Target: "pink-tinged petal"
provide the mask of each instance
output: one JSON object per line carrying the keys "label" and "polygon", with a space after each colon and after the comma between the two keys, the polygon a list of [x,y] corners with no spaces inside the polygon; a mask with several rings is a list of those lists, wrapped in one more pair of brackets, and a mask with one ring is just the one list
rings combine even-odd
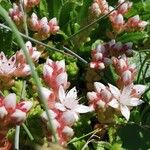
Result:
{"label": "pink-tinged petal", "polygon": [[77,91],[75,87],[74,87],[70,90],[69,91],[66,96],[66,99],[73,99],[73,100],[77,99]]}
{"label": "pink-tinged petal", "polygon": [[120,109],[121,113],[126,119],[128,122],[130,115],[130,111],[128,107],[124,105],[120,105]]}
{"label": "pink-tinged petal", "polygon": [[116,109],[120,108],[119,107],[119,104],[117,100],[115,99],[111,99],[113,100],[109,102],[108,105]]}
{"label": "pink-tinged petal", "polygon": [[22,72],[27,73],[25,74],[30,74],[31,70],[30,66],[29,65],[25,65],[23,69],[22,68]]}
{"label": "pink-tinged petal", "polygon": [[56,81],[58,85],[58,86],[62,85],[66,86],[67,82],[67,77],[68,79],[67,74],[68,73],[64,72],[60,74],[56,77]]}
{"label": "pink-tinged petal", "polygon": [[56,62],[58,69],[62,69],[60,68],[64,69],[61,71],[65,71],[65,60],[60,60],[62,61],[58,61]]}
{"label": "pink-tinged petal", "polygon": [[46,64],[52,66],[53,62],[52,60],[48,58],[46,61]]}
{"label": "pink-tinged petal", "polygon": [[143,101],[138,98],[131,98],[128,104],[126,105],[129,106],[137,106],[145,102]]}
{"label": "pink-tinged petal", "polygon": [[106,89],[105,85],[101,84],[103,83],[98,82],[94,82],[94,85],[96,92],[100,93],[102,91],[100,90],[105,90]]}
{"label": "pink-tinged petal", "polygon": [[109,88],[111,92],[114,96],[114,97],[118,99],[120,96],[120,92],[118,88],[110,84],[108,84],[109,86]]}
{"label": "pink-tinged petal", "polygon": [[127,70],[123,72],[125,73],[122,74],[122,78],[124,83],[129,82],[130,82],[132,78],[132,74],[131,71]]}
{"label": "pink-tinged petal", "polygon": [[[51,119],[53,119],[57,117],[57,115],[54,111],[50,110],[48,110],[48,114],[49,113]],[[44,111],[41,115],[42,118],[47,121],[48,119],[46,112]]]}
{"label": "pink-tinged petal", "polygon": [[68,126],[72,126],[76,121],[78,119],[78,115],[77,117],[73,114],[75,113],[71,111],[68,111],[64,112],[62,116],[63,118],[63,119]]}
{"label": "pink-tinged petal", "polygon": [[146,90],[146,86],[144,85],[139,85],[141,84],[137,85],[134,85],[133,88],[136,92],[137,97],[138,96],[141,96],[145,91]]}
{"label": "pink-tinged petal", "polygon": [[47,76],[52,76],[53,70],[53,68],[48,65],[45,64],[43,68],[43,74],[44,76],[49,75]]}
{"label": "pink-tinged petal", "polygon": [[21,107],[18,109],[25,110],[23,111],[28,112],[32,107],[33,103],[30,101],[24,101],[20,103],[19,103]]}
{"label": "pink-tinged petal", "polygon": [[26,113],[18,109],[14,110],[16,111],[11,115],[12,120],[13,118],[17,124],[18,123],[25,121],[26,117]]}
{"label": "pink-tinged petal", "polygon": [[122,15],[123,14],[118,14],[115,19],[114,21],[117,25],[121,25],[124,24],[124,19]]}
{"label": "pink-tinged petal", "polygon": [[67,126],[66,125],[62,131],[66,136],[70,138],[71,137],[75,134],[74,133],[73,129]]}
{"label": "pink-tinged petal", "polygon": [[82,105],[83,104],[78,104],[80,105],[77,105],[74,109],[75,112],[80,113],[84,113],[91,112],[92,111],[90,107]]}
{"label": "pink-tinged petal", "polygon": [[59,89],[58,93],[58,97],[61,103],[63,103],[65,99],[65,92],[63,86],[60,86]]}
{"label": "pink-tinged petal", "polygon": [[41,91],[46,101],[47,100],[48,100],[50,95],[52,92],[48,89],[44,87],[41,87]]}
{"label": "pink-tinged petal", "polygon": [[8,113],[4,106],[0,107],[0,119],[3,119]]}
{"label": "pink-tinged petal", "polygon": [[28,42],[25,43],[27,44],[25,44],[27,48],[28,51],[31,47],[32,49],[32,44],[29,40]]}
{"label": "pink-tinged petal", "polygon": [[5,62],[7,62],[7,59],[4,53],[2,51],[0,54],[0,65]]}
{"label": "pink-tinged petal", "polygon": [[89,101],[92,101],[96,99],[97,97],[97,93],[95,92],[88,92],[87,95],[87,99],[88,97]]}
{"label": "pink-tinged petal", "polygon": [[138,26],[141,28],[143,28],[148,25],[148,22],[146,21],[142,21],[138,23]]}
{"label": "pink-tinged petal", "polygon": [[41,54],[41,53],[42,52],[34,51],[32,55],[32,59],[35,61],[37,61],[39,58]]}
{"label": "pink-tinged petal", "polygon": [[56,108],[61,111],[66,111],[66,109],[64,105],[60,103],[55,103],[55,108]]}
{"label": "pink-tinged petal", "polygon": [[106,105],[106,103],[104,101],[100,100],[97,102],[98,107],[100,108],[104,108]]}
{"label": "pink-tinged petal", "polygon": [[16,106],[16,94],[14,93],[9,94],[8,96],[6,96],[4,100],[5,106],[5,107],[8,111],[9,109],[14,110]]}

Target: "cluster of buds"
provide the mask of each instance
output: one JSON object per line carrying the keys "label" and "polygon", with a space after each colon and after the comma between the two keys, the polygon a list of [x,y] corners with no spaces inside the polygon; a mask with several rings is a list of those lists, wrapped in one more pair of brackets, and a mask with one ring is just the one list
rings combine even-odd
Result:
{"label": "cluster of buds", "polygon": [[30,10],[39,4],[40,0],[24,0],[24,6],[25,10],[29,11]]}
{"label": "cluster of buds", "polygon": [[[65,64],[64,60],[54,62],[51,60],[49,58],[44,66],[44,72],[43,70],[44,78],[44,79],[51,89],[50,90],[44,87],[42,88],[42,92],[44,96],[44,97],[47,101],[48,105],[50,109],[49,111],[53,125],[54,126],[56,131],[57,131],[57,135],[59,140],[59,143],[63,145],[72,137],[74,133],[72,127],[77,120],[78,122],[79,117],[79,113],[86,113],[91,111],[91,109],[87,106],[85,106],[81,104],[79,104],[79,100],[77,98],[77,91],[75,87],[70,90],[67,93],[66,90],[68,88],[67,75],[65,68]],[[41,114],[43,121],[47,123],[48,119],[45,111]],[[50,140],[52,140],[50,134],[49,136]]]}
{"label": "cluster of buds", "polygon": [[106,14],[109,12],[109,7],[107,2],[105,1],[107,0],[94,0],[94,1],[91,7],[90,6],[90,11],[91,9],[92,13],[96,15],[96,17],[100,17],[98,16]]}
{"label": "cluster of buds", "polygon": [[127,56],[131,56],[133,52],[132,49],[132,44],[131,42],[123,44],[120,42],[115,42],[115,40],[111,40],[110,42],[102,44],[97,45],[97,47],[96,48],[92,50],[92,60],[90,64],[91,69],[92,68],[99,69],[103,69],[108,65],[111,63],[111,57],[114,56],[118,57],[119,56],[123,54],[125,54]]}
{"label": "cluster of buds", "polygon": [[[128,85],[123,87],[122,89],[118,89],[118,88],[110,84],[107,84],[110,86],[106,86],[101,83],[97,82],[94,83],[95,89],[95,91],[86,93],[89,100],[89,105],[99,113],[101,113],[97,115],[101,117],[99,120],[102,121],[102,116],[103,115],[105,115],[103,118],[106,119],[105,122],[108,121],[110,122],[114,119],[110,117],[115,117],[108,111],[110,107],[114,108],[116,112],[113,113],[117,114],[120,113],[127,119],[125,120],[129,120],[130,114],[130,110],[133,106],[137,106],[144,102],[141,100],[140,99],[141,96],[144,92],[146,88],[146,86],[142,85],[135,85],[132,83]],[[107,112],[107,114],[106,114],[105,112]],[[102,111],[103,113],[102,115]],[[107,117],[105,116],[107,115]],[[108,113],[109,112],[109,115]],[[108,119],[109,118],[109,121]]]}
{"label": "cluster of buds", "polygon": [[9,11],[9,15],[13,21],[14,21],[17,26],[19,27],[23,26],[23,14],[20,9],[18,5],[15,3],[13,3],[13,8],[10,8]]}
{"label": "cluster of buds", "polygon": [[[22,50],[18,51],[9,59],[8,60],[3,52],[0,53],[0,76],[2,80],[1,79],[1,84],[0,89],[3,90],[6,88],[8,88],[13,85],[14,81],[13,78],[16,77],[24,77],[30,75],[30,68],[28,64],[27,64],[24,56]],[[28,52],[30,56],[33,60],[33,61],[37,61],[41,53],[37,51],[35,47],[32,47],[32,44],[29,42],[27,42],[26,45]]]}
{"label": "cluster of buds", "polygon": [[35,33],[34,37],[39,40],[43,40],[47,39],[50,35],[52,35],[56,34],[59,30],[59,28],[56,18],[54,18],[49,21],[48,20],[46,17],[43,17],[43,18],[39,20],[36,14],[34,12],[29,20],[29,26],[32,31],[36,31],[38,33]]}
{"label": "cluster of buds", "polygon": [[129,85],[134,81],[136,73],[136,68],[134,64],[130,65],[128,62],[128,58],[127,60],[126,56],[123,55],[122,57],[118,58],[112,58],[113,65],[117,74],[119,77],[116,83],[117,83],[118,87],[123,88],[123,86],[125,86]]}
{"label": "cluster of buds", "polygon": [[139,15],[135,15],[137,16],[134,16],[128,19],[128,20],[125,27],[127,31],[128,30],[129,31],[142,30],[147,26],[148,22],[146,21],[144,21],[140,20],[140,19]]}
{"label": "cluster of buds", "polygon": [[9,94],[9,95],[5,97],[1,97],[0,100],[0,118],[3,123],[1,125],[17,124],[21,124],[22,123],[26,120],[27,114],[31,108],[32,106],[32,102],[30,101],[22,101],[16,104],[16,98],[17,100],[16,94],[12,93]]}
{"label": "cluster of buds", "polygon": [[43,75],[44,80],[47,85],[55,91],[59,91],[58,90],[61,84],[64,88],[65,89],[67,89],[69,86],[68,77],[65,66],[65,62],[64,60],[58,61],[55,62],[50,59],[47,59],[46,63],[44,64]]}
{"label": "cluster of buds", "polygon": [[[113,11],[109,16],[109,18],[112,24],[113,29],[118,33],[122,32],[123,31],[129,31],[142,30],[147,26],[148,22],[140,20],[139,15],[134,16],[130,18],[126,21],[124,19],[124,14],[126,14],[128,12],[132,5],[132,2],[126,1],[125,3],[125,0],[120,0],[119,3],[120,7],[116,10]],[[110,6],[109,9],[110,11],[114,9],[114,8]]]}
{"label": "cluster of buds", "polygon": [[127,1],[123,0],[119,0],[118,2],[118,6],[119,6],[115,11],[114,8],[112,6],[108,6],[108,3],[104,0],[94,0],[94,1],[91,7],[90,7],[91,9],[97,17],[101,15],[109,13],[111,11],[112,11],[109,16],[109,20],[111,21],[112,25],[113,28],[115,32],[119,33],[123,31],[128,31],[143,30],[146,26],[148,23],[145,21],[140,20],[139,16],[137,15],[128,19],[127,22],[124,19],[124,15],[129,11],[132,6],[132,2]]}
{"label": "cluster of buds", "polygon": [[12,93],[9,94],[9,95],[5,97],[1,96],[0,99],[0,122],[1,120],[0,129],[0,146],[1,144],[1,143],[5,137],[9,129],[9,127],[14,127],[15,125],[19,125],[23,123],[25,121],[27,117],[27,113],[28,113],[32,106],[32,102],[31,101],[27,101],[23,100],[17,103],[17,99],[16,94]]}

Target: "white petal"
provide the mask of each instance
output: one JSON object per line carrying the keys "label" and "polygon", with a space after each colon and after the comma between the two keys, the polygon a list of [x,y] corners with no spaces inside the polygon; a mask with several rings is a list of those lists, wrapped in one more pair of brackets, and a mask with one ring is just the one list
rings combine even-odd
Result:
{"label": "white petal", "polygon": [[9,94],[9,95],[5,97],[4,101],[6,109],[13,109],[14,110],[16,106],[16,94],[14,93],[13,93]]}
{"label": "white petal", "polygon": [[106,88],[105,85],[101,84],[103,83],[98,82],[94,82],[94,85],[96,92],[100,93],[102,89],[103,90]]}
{"label": "white petal", "polygon": [[109,86],[109,88],[111,92],[114,96],[114,97],[118,99],[120,95],[120,92],[118,88],[110,84],[108,84]]}
{"label": "white petal", "polygon": [[128,107],[124,105],[120,105],[120,109],[122,114],[126,119],[128,122],[130,115],[130,111]]}
{"label": "white petal", "polygon": [[74,87],[70,90],[69,91],[66,96],[67,100],[68,99],[72,98],[73,100],[77,99],[77,91],[75,87]]}
{"label": "white petal", "polygon": [[43,74],[44,76],[49,75],[47,76],[52,76],[53,70],[53,68],[48,65],[45,64],[43,68]]}
{"label": "white petal", "polygon": [[119,108],[119,104],[117,100],[115,99],[111,99],[113,100],[109,102],[108,105],[114,108],[118,109]]}
{"label": "white petal", "polygon": [[60,86],[59,89],[58,93],[58,97],[61,103],[63,103],[65,99],[65,92],[63,86]]}
{"label": "white petal", "polygon": [[141,96],[145,91],[146,90],[146,86],[144,85],[139,85],[141,84],[137,85],[134,85],[133,89],[137,90],[136,91],[137,96]]}
{"label": "white petal", "polygon": [[65,71],[65,60],[60,60],[62,61],[58,61],[56,62],[58,69],[62,69],[60,68],[64,69],[61,71]]}
{"label": "white petal", "polygon": [[3,119],[8,113],[4,106],[0,107],[0,119]]}
{"label": "white petal", "polygon": [[71,137],[75,134],[74,133],[73,129],[67,126],[66,125],[62,131],[66,136],[70,138]]}
{"label": "white petal", "polygon": [[19,123],[25,121],[26,117],[26,113],[18,109],[16,109],[16,110],[11,116],[15,121],[15,122]]}
{"label": "white petal", "polygon": [[131,98],[131,99],[128,105],[126,106],[137,106],[145,102],[137,98]]}
{"label": "white petal", "polygon": [[48,100],[50,95],[52,92],[48,89],[44,87],[41,87],[41,91],[46,101],[47,100]]}
{"label": "white petal", "polygon": [[21,107],[18,108],[20,109],[24,109],[26,113],[27,112],[31,109],[31,108],[33,104],[31,101],[24,101],[20,103],[19,103]]}
{"label": "white petal", "polygon": [[64,112],[62,116],[63,118],[63,119],[68,126],[72,126],[76,121],[76,120],[79,118],[74,115],[74,112],[71,111],[68,111]]}
{"label": "white petal", "polygon": [[67,74],[68,73],[64,72],[60,74],[56,77],[56,81],[59,87],[61,85],[66,86],[67,82]]}
{"label": "white petal", "polygon": [[95,92],[88,92],[87,94],[87,98],[91,101],[95,100],[97,97],[97,93]]}
{"label": "white petal", "polygon": [[92,111],[90,107],[82,105],[83,104],[80,104],[76,106],[74,110],[75,112],[80,113],[84,113],[91,112]]}
{"label": "white petal", "polygon": [[55,108],[56,108],[61,111],[66,111],[66,109],[64,105],[60,103],[55,103]]}

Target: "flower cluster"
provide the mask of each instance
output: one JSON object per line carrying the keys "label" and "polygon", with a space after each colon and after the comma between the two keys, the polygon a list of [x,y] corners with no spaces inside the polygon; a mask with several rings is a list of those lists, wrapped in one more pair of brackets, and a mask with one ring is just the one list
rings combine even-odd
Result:
{"label": "flower cluster", "polygon": [[19,7],[16,3],[13,3],[13,8],[10,8],[9,11],[9,15],[11,18],[19,28],[21,26],[23,25],[23,15]]}
{"label": "flower cluster", "polygon": [[93,13],[96,14],[97,17],[101,15],[106,14],[109,12],[109,7],[107,2],[105,1],[107,0],[94,0],[94,1],[91,7],[90,8]]}
{"label": "flower cluster", "polygon": [[128,120],[129,120],[130,114],[130,109],[134,106],[140,105],[144,101],[140,100],[141,95],[145,92],[146,86],[142,85],[135,85],[131,83],[130,85],[125,86],[121,89],[119,89],[116,87],[110,84],[108,85],[110,86],[106,86],[101,83],[97,82],[94,83],[95,87],[95,92],[89,92],[88,91],[87,96],[89,100],[89,103],[92,108],[96,110],[99,109],[108,109],[108,107],[112,107],[116,109],[116,111],[118,111]]}
{"label": "flower cluster", "polygon": [[106,86],[101,83],[97,82],[94,83],[95,89],[95,91],[87,93],[87,98],[88,96],[90,106],[94,109],[106,109],[110,106],[114,108],[118,111],[119,110],[124,117],[128,120],[129,120],[130,114],[130,109],[134,106],[140,105],[143,101],[139,99],[144,92],[146,88],[146,86],[142,85],[134,85],[133,82],[135,78],[136,72],[136,70],[135,65],[129,65],[128,59],[127,59],[125,55],[121,56],[123,57],[120,56],[120,58],[113,57],[112,60],[115,70],[119,77],[117,81],[116,81],[118,88],[110,84],[107,84],[110,86]]}
{"label": "flower cluster", "polygon": [[29,20],[29,26],[32,31],[36,31],[37,33],[34,35],[36,39],[40,40],[44,40],[48,38],[50,35],[55,34],[59,31],[59,28],[56,18],[54,18],[49,21],[48,20],[46,17],[41,18],[43,19],[38,19],[37,15],[34,12]]}
{"label": "flower cluster", "polygon": [[24,0],[23,3],[24,1],[24,5],[25,9],[29,11],[30,10],[39,4],[40,0]]}
{"label": "flower cluster", "polygon": [[[74,124],[79,118],[79,113],[84,113],[89,112],[92,110],[87,106],[85,106],[81,104],[79,104],[77,97],[77,91],[75,87],[70,90],[67,93],[66,90],[69,86],[67,83],[67,74],[65,68],[65,64],[64,60],[60,61],[53,62],[52,60],[48,59],[45,65],[44,64],[44,69],[43,73],[44,75],[44,79],[51,89],[50,90],[46,88],[42,87],[42,92],[44,96],[47,101],[49,108],[51,108],[49,111],[51,118],[53,124],[57,132],[58,140],[59,138],[59,143],[63,145],[72,137],[74,133],[72,128],[71,128]],[[43,112],[41,116],[42,116],[43,120],[47,122],[47,117],[46,112]]]}
{"label": "flower cluster", "polygon": [[[49,20],[45,17],[44,17],[41,19],[39,19],[37,15],[34,13],[33,12],[30,18],[27,15],[27,24],[31,30],[37,32],[32,36],[37,39],[41,41],[47,39],[50,35],[54,35],[59,31],[59,27],[56,18],[52,18],[52,19],[48,21]],[[23,28],[23,15],[25,15],[21,10],[21,8],[15,3],[13,3],[13,8],[10,8],[9,11],[9,15],[13,21],[14,21],[18,28],[18,29],[22,30]],[[24,7],[27,9],[23,11],[29,10],[35,6],[39,4],[39,0],[25,0],[24,3]]]}
{"label": "flower cluster", "polygon": [[32,102],[30,101],[24,101],[24,100],[16,104],[16,94],[12,93],[11,92],[8,96],[4,97],[0,97],[0,118],[3,123],[1,123],[2,126],[4,122],[4,125],[12,124],[12,123],[16,124],[20,124],[22,123],[26,120],[27,114],[28,113],[32,106]]}
{"label": "flower cluster", "polygon": [[127,57],[123,55],[123,56],[119,58],[113,57],[112,60],[113,63],[112,63],[114,67],[116,72],[119,77],[116,83],[117,83],[118,87],[122,88],[125,84],[125,86],[128,85],[129,85],[135,80],[136,70],[135,64],[130,65],[128,62],[128,61]]}
{"label": "flower cluster", "polygon": [[90,63],[90,67],[92,68],[99,69],[103,69],[108,65],[111,63],[111,57],[114,56],[118,57],[119,56],[123,54],[125,54],[127,56],[131,56],[133,52],[132,49],[132,44],[131,42],[123,44],[120,42],[115,42],[115,40],[111,40],[110,42],[102,44],[98,44],[96,48],[92,50],[92,61]]}
{"label": "flower cluster", "polygon": [[[27,64],[24,56],[22,50],[18,51],[10,58],[8,60],[3,52],[0,53],[0,76],[2,80],[1,81],[1,89],[5,90],[4,89],[11,86],[14,82],[13,78],[18,77],[24,77],[30,75],[30,68],[28,64]],[[31,41],[30,43],[29,40],[26,44],[27,49],[29,54],[33,60],[33,61],[37,61],[41,54],[41,53],[37,51],[36,47],[32,47]]]}
{"label": "flower cluster", "polygon": [[29,112],[32,107],[32,103],[31,101],[27,101],[23,100],[17,103],[17,99],[16,94],[12,93],[11,93],[5,97],[1,96],[0,99],[0,119],[1,123],[0,125],[0,129],[2,129],[4,130],[0,130],[0,145],[3,145],[3,143],[5,148],[6,146],[9,150],[11,146],[11,142],[10,144],[7,140],[5,144],[5,137],[10,127],[14,127],[15,125],[19,125],[23,123],[26,120],[28,112]]}
{"label": "flower cluster", "polygon": [[[125,22],[124,16],[130,9],[132,6],[132,2],[127,1],[123,0],[119,0],[118,2],[118,6],[119,6],[117,9],[110,13],[109,18],[109,19],[111,22],[113,28],[115,32],[119,33],[123,31],[128,31],[143,30],[146,26],[148,23],[148,22],[140,20],[139,15],[134,16],[130,18],[126,21]],[[104,0],[94,0],[94,1],[91,7],[92,9],[95,13],[97,17],[101,15],[106,14],[113,10],[114,8],[112,6],[108,6],[108,3]]]}

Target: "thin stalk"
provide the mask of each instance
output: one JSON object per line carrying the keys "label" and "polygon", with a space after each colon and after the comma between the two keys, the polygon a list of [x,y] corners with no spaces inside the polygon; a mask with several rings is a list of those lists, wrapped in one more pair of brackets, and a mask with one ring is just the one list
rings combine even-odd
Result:
{"label": "thin stalk", "polygon": [[148,58],[148,55],[147,55],[142,63],[138,73],[137,79],[137,83],[139,83],[140,78],[142,71],[143,68]]}
{"label": "thin stalk", "polygon": [[19,150],[19,140],[20,130],[20,126],[17,125],[15,131],[15,150]]}
{"label": "thin stalk", "polygon": [[21,11],[23,15],[23,22],[25,33],[28,37],[29,32],[28,34],[27,18],[27,14],[24,7],[24,0],[19,0]]}
{"label": "thin stalk", "polygon": [[128,0],[125,0],[125,1],[117,6],[112,10],[110,11],[106,14],[100,17],[96,20],[92,22],[86,26],[85,26],[78,31],[72,35],[67,39],[65,40],[70,40],[71,39],[75,36],[87,29],[96,23],[100,21],[100,20],[105,18],[115,10],[118,8]]}
{"label": "thin stalk", "polygon": [[77,58],[82,62],[86,64],[88,64],[88,62],[84,59],[69,49],[67,47],[63,46],[63,49],[68,52],[70,53]]}
{"label": "thin stalk", "polygon": [[42,103],[46,112],[46,114],[48,118],[48,123],[50,126],[51,131],[54,138],[54,141],[57,143],[58,142],[55,129],[54,129],[48,109],[49,109],[46,101],[42,93],[41,88],[41,83],[37,73],[34,69],[34,65],[31,58],[30,57],[27,51],[27,49],[22,38],[17,29],[15,25],[8,15],[7,11],[0,5],[0,14],[6,21],[9,25],[16,37],[18,44],[22,49],[26,59],[29,65],[30,65],[31,73],[35,81],[37,88],[41,103]]}
{"label": "thin stalk", "polygon": [[32,142],[34,139],[34,138],[29,130],[25,124],[23,122],[22,126],[26,132]]}
{"label": "thin stalk", "polygon": [[[65,55],[72,56],[77,58],[80,60],[82,60],[78,58],[80,57],[80,56],[76,54],[75,53],[70,51],[70,54],[65,52],[62,50],[60,50],[56,48],[50,46],[44,43],[34,39],[30,37],[25,35],[18,31],[19,33],[22,37],[27,39],[33,42],[44,46],[51,50],[53,50],[61,53]],[[5,25],[0,23],[0,26],[11,31],[12,31],[9,27]],[[68,51],[67,48],[66,51]]]}
{"label": "thin stalk", "polygon": [[94,134],[100,131],[102,129],[97,129],[93,131],[88,133],[88,134],[82,136],[76,139],[73,139],[66,144],[70,144],[78,141],[85,138],[86,137],[92,134]]}

